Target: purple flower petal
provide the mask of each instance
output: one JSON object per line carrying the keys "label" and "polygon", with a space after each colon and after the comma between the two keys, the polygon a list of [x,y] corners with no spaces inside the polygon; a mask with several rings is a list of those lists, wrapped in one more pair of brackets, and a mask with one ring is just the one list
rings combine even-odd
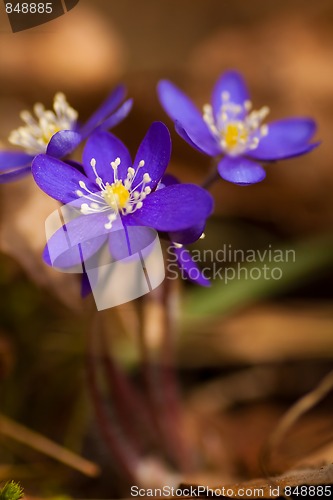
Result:
{"label": "purple flower petal", "polygon": [[9,170],[13,168],[20,167],[24,167],[29,165],[35,156],[23,152],[9,151],[0,151],[0,172]]}
{"label": "purple flower petal", "polygon": [[105,215],[98,214],[96,215],[80,216],[68,222],[54,233],[47,243],[47,247],[44,251],[44,259],[47,264],[64,270],[76,266],[80,266],[75,272],[82,272],[82,268],[81,264],[86,262],[90,258],[95,255],[102,246],[107,241],[108,235],[108,231],[104,226],[106,219]]}
{"label": "purple flower petal", "polygon": [[137,254],[142,251],[153,243],[156,237],[156,232],[150,228],[131,225],[131,218],[124,216],[123,221],[124,226],[122,229],[110,232],[109,237],[109,247],[110,253],[114,260],[121,260],[133,255]]}
{"label": "purple flower petal", "polygon": [[185,93],[182,92],[179,88],[169,81],[165,80],[161,80],[158,85],[157,90],[160,101],[164,109],[173,121],[178,121],[182,123],[185,128],[193,128],[203,131],[206,127],[202,115],[194,104]]}
{"label": "purple flower petal", "polygon": [[166,174],[162,176],[161,183],[163,186],[164,187],[175,184],[179,184],[180,182],[174,175],[170,174]]}
{"label": "purple flower petal", "polygon": [[[88,241],[90,246],[91,241],[100,237],[107,237],[111,230],[105,228],[105,225],[108,221],[106,213],[95,213],[97,214],[80,215],[66,223],[66,229],[71,246],[80,245],[85,249],[83,246]],[[94,254],[92,253],[87,245],[87,255],[83,252],[84,257],[89,257]]]}
{"label": "purple flower petal", "polygon": [[249,100],[249,93],[246,85],[242,77],[238,72],[234,71],[227,71],[219,78],[213,90],[212,97],[212,105],[215,118],[219,115],[221,109],[222,101],[222,93],[227,92],[230,96],[230,102],[243,105],[245,101]]}
{"label": "purple flower petal", "polygon": [[202,188],[198,186],[190,184],[177,184],[163,188],[152,193],[144,200],[142,209],[137,210],[134,214],[126,216],[133,220],[132,225],[134,223],[139,226],[148,226],[162,232],[182,231],[193,227],[211,214],[213,209],[213,200],[210,194]]}
{"label": "purple flower petal", "polygon": [[[207,221],[205,220],[199,223],[192,227],[186,230],[177,232],[170,232],[168,235],[170,240],[178,243],[185,244],[189,244],[194,242],[198,240],[204,231],[205,226]],[[174,176],[170,174],[163,175],[163,177],[161,182],[164,188],[171,185],[180,184],[179,180]]]}
{"label": "purple flower petal", "polygon": [[273,122],[268,125],[268,134],[260,140],[258,147],[254,150],[247,153],[247,155],[255,159],[261,160],[272,161],[300,155],[308,152],[317,147],[319,143],[313,144],[309,144],[309,140],[312,138],[316,131],[316,124],[312,119],[306,118],[290,118]]}
{"label": "purple flower petal", "polygon": [[117,125],[127,117],[130,112],[132,108],[133,103],[133,99],[128,99],[130,100],[125,101],[118,109],[101,123],[95,130],[96,131],[101,131],[108,130],[116,126]]}
{"label": "purple flower petal", "polygon": [[5,173],[0,173],[0,184],[3,184],[18,180],[19,180],[27,175],[31,173],[31,166],[25,166],[27,167],[22,167],[18,169]]}
{"label": "purple flower petal", "polygon": [[44,248],[43,255],[43,259],[45,263],[51,267],[55,267],[60,270],[67,271],[70,269],[74,272],[80,273],[83,272],[82,260],[82,256],[80,250],[78,246],[74,247],[68,246],[65,238],[61,238],[56,234],[54,238],[51,238]]}
{"label": "purple flower petal", "polygon": [[111,162],[115,161],[119,157],[121,162],[118,168],[118,178],[122,179],[126,178],[128,168],[133,164],[128,150],[126,147],[117,137],[110,133],[102,131],[92,134],[88,139],[83,152],[83,165],[87,176],[95,183],[96,176],[91,166],[91,161],[93,157],[96,161],[96,169],[98,174],[102,179],[104,183],[109,182],[110,184],[114,182],[114,172],[111,166]]}
{"label": "purple flower petal", "polygon": [[210,156],[216,156],[222,153],[222,149],[218,144],[216,140],[207,128],[206,132],[209,132],[203,135],[197,132],[190,130],[184,128],[180,122],[176,121],[175,124],[175,130],[188,144],[202,153],[206,154]]}
{"label": "purple flower petal", "polygon": [[73,167],[77,170],[84,175],[85,175],[85,173],[82,164],[74,160],[70,159],[66,159],[65,163]]}
{"label": "purple flower petal", "polygon": [[59,201],[66,204],[78,199],[77,190],[82,190],[79,185],[80,180],[84,182],[89,190],[94,192],[97,191],[97,186],[89,181],[86,176],[81,173],[75,168],[59,160],[47,155],[41,154],[36,157],[32,164],[32,174],[37,184],[45,193]]}
{"label": "purple flower petal", "polygon": [[[150,127],[139,147],[133,165],[134,170],[138,170],[133,183],[133,188],[142,182],[144,173],[148,173],[152,180],[148,183],[146,185],[154,189],[162,177],[167,167],[170,160],[171,150],[171,140],[168,128],[161,122],[154,122]],[[138,164],[143,159],[145,163],[144,167],[138,169]]]}
{"label": "purple flower petal", "polygon": [[219,162],[218,167],[218,171],[221,177],[226,180],[233,183],[241,185],[247,185],[257,183],[263,180],[266,175],[265,171],[262,166],[255,162],[247,159],[243,157],[239,157],[233,158],[226,156]]}
{"label": "purple flower petal", "polygon": [[190,244],[198,240],[203,233],[205,228],[206,222],[206,220],[203,221],[188,229],[183,231],[174,232],[170,232],[169,235],[171,241],[176,242],[182,244]]}
{"label": "purple flower petal", "polygon": [[192,259],[190,252],[186,248],[181,248],[171,247],[177,259],[178,265],[188,279],[193,282],[202,286],[207,287],[211,286],[210,282],[204,275],[197,265]]}
{"label": "purple flower petal", "polygon": [[119,85],[108,97],[83,126],[80,127],[79,131],[83,138],[87,138],[91,133],[96,128],[101,124],[101,122],[108,118],[111,113],[113,113],[123,100],[126,94],[126,90],[124,86]]}
{"label": "purple flower petal", "polygon": [[82,141],[82,137],[79,133],[72,130],[61,130],[53,135],[50,140],[47,147],[46,153],[51,156],[57,158],[62,158],[72,153],[81,142]]}
{"label": "purple flower petal", "polygon": [[[208,127],[204,121],[202,115],[191,100],[183,92],[170,82],[166,80],[161,80],[158,85],[158,93],[160,101],[164,109],[173,121],[178,122],[177,131],[186,141],[189,138],[188,142],[207,154],[212,155],[218,154],[220,151]],[[185,133],[183,136],[183,130]]]}
{"label": "purple flower petal", "polygon": [[14,181],[18,180],[24,177],[30,173],[31,169],[31,163],[34,157],[34,156],[23,152],[9,151],[0,151],[0,184],[8,183]]}

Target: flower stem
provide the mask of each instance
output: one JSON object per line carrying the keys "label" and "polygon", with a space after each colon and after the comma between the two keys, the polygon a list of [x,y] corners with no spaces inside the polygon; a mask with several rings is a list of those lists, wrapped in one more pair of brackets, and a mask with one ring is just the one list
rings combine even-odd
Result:
{"label": "flower stem", "polygon": [[175,334],[175,325],[173,312],[175,291],[172,287],[173,283],[167,276],[163,284],[161,300],[163,305],[164,319],[163,335],[161,346],[161,384],[164,396],[164,410],[166,417],[168,435],[172,442],[175,455],[180,471],[187,472],[192,469],[191,458],[183,431],[183,412],[180,394],[180,390],[176,370],[174,342]]}
{"label": "flower stem", "polygon": [[215,181],[219,179],[219,174],[217,170],[217,165],[220,159],[221,158],[212,158],[211,163],[210,173],[208,175],[201,184],[201,187],[205,189],[209,189],[215,182]]}
{"label": "flower stem", "polygon": [[[171,281],[166,279],[162,285],[144,298],[143,306],[142,329],[140,335],[140,349],[143,366],[143,373],[150,406],[153,413],[153,417],[166,453],[179,470],[183,472],[188,471],[191,462],[184,440],[184,436],[181,431],[182,423],[182,414],[178,382],[175,370],[175,365],[171,314],[172,302],[174,295],[170,285]],[[153,352],[155,359],[153,365],[150,358]]]}
{"label": "flower stem", "polygon": [[156,376],[155,369],[150,360],[150,351],[146,337],[144,305],[147,299],[143,298],[138,300],[139,314],[139,321],[138,344],[141,363],[141,369],[143,382],[146,392],[148,403],[148,409],[155,431],[159,437],[159,439],[163,438],[163,434],[160,422],[161,411],[160,404],[160,392],[159,392],[155,382]]}
{"label": "flower stem", "polygon": [[110,350],[110,335],[107,341],[105,330],[101,336],[101,342],[102,352],[106,353],[102,358],[104,371],[106,376],[106,379],[113,403],[117,409],[118,416],[127,435],[131,437],[131,440],[138,452],[142,452],[143,444],[143,437],[142,428],[144,428],[149,441],[153,441],[156,436],[153,435],[153,425],[151,416],[147,410],[145,403],[128,379],[117,364]]}
{"label": "flower stem", "polygon": [[119,467],[132,485],[137,483],[137,476],[136,471],[138,470],[139,458],[135,451],[124,438],[121,438],[115,428],[110,421],[108,413],[106,409],[102,393],[98,384],[96,364],[96,339],[99,328],[99,317],[96,315],[94,323],[89,330],[88,343],[86,357],[87,378],[88,386],[98,424],[106,444]]}

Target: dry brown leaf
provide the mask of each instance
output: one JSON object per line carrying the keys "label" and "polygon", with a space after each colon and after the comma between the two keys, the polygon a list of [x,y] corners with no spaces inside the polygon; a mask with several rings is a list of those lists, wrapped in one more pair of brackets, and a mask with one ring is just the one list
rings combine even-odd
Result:
{"label": "dry brown leaf", "polygon": [[[333,465],[329,464],[320,468],[298,470],[287,472],[279,476],[265,479],[263,478],[235,484],[211,486],[211,489],[219,492],[224,490],[225,493],[224,498],[230,498],[276,498],[280,496],[284,498],[289,498],[285,493],[285,488],[289,487],[294,488],[303,485],[327,485],[332,487],[333,483]],[[202,498],[207,498],[210,496],[202,494]],[[185,488],[189,485],[181,485],[181,488]],[[218,496],[221,496],[221,492]],[[306,495],[302,495],[301,498]]]}

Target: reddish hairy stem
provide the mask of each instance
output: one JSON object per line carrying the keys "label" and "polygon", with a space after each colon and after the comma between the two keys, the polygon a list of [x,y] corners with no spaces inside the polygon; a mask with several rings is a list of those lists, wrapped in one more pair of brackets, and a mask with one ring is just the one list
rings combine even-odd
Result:
{"label": "reddish hairy stem", "polygon": [[153,433],[153,424],[151,416],[147,409],[143,400],[125,375],[121,370],[113,357],[108,345],[111,342],[106,342],[106,335],[104,331],[101,336],[102,350],[106,354],[102,356],[103,365],[109,390],[116,407],[118,415],[127,435],[131,437],[133,445],[135,445],[138,451],[142,451],[143,445],[143,434],[139,427],[140,424],[145,430],[150,441],[154,440]]}
{"label": "reddish hairy stem", "polygon": [[98,331],[97,326],[97,316],[93,326],[89,331],[88,343],[86,357],[87,379],[88,386],[95,412],[99,428],[112,455],[120,468],[132,484],[137,483],[136,470],[138,469],[139,457],[125,439],[120,439],[110,419],[103,400],[103,395],[99,388],[98,384],[96,363],[95,342],[95,337]]}

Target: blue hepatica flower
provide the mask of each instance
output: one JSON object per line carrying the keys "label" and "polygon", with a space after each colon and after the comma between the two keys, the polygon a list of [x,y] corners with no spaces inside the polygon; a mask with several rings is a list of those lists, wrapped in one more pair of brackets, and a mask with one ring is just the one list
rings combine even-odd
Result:
{"label": "blue hepatica flower", "polygon": [[185,94],[169,81],[164,80],[159,82],[158,91],[160,101],[166,112],[175,123],[177,133],[192,146],[209,156],[216,157],[223,155],[218,164],[218,172],[223,179],[241,185],[253,184],[262,181],[265,177],[265,171],[259,162],[269,162],[299,156],[309,152],[319,144],[310,142],[316,130],[316,123],[311,118],[290,118],[274,121],[266,125],[263,122],[269,112],[268,108],[264,107],[257,111],[253,110],[246,85],[241,75],[234,71],[228,71],[219,78],[213,90],[212,97],[212,103],[204,106],[202,114]]}
{"label": "blue hepatica flower", "polygon": [[23,148],[24,152],[15,150],[0,151],[0,184],[16,180],[30,173],[31,163],[35,156],[41,153],[45,153],[56,158],[63,158],[73,152],[78,145],[96,130],[106,130],[115,126],[127,116],[132,106],[132,100],[124,101],[126,89],[122,86],[118,86],[107,99],[83,125],[78,124],[78,113],[68,103],[63,93],[56,93],[54,100],[53,111],[45,109],[43,105],[38,102],[34,107],[34,116],[28,111],[22,111],[21,117],[25,125],[11,132],[9,139],[9,143]]}
{"label": "blue hepatica flower", "polygon": [[[135,226],[144,226],[169,235],[170,240],[189,244],[199,238],[202,233],[206,220],[213,210],[213,201],[211,195],[201,187],[191,184],[184,184],[167,180],[162,184],[161,180],[168,165],[171,151],[171,143],[169,131],[163,123],[155,122],[150,127],[138,150],[133,163],[125,145],[111,133],[100,131],[90,135],[83,152],[83,172],[60,160],[44,154],[38,155],[32,162],[32,173],[37,184],[48,195],[77,210],[79,216],[66,223],[66,230],[70,236],[72,245],[85,244],[85,259],[89,259],[107,242],[111,255],[118,255],[124,251],[119,248],[120,243],[115,230],[120,219],[123,228],[130,230]],[[76,250],[68,251],[67,243],[63,236],[63,231],[58,230],[48,242],[59,256],[64,256],[64,268],[78,264],[82,258]],[[43,260],[52,265],[47,246]]]}

